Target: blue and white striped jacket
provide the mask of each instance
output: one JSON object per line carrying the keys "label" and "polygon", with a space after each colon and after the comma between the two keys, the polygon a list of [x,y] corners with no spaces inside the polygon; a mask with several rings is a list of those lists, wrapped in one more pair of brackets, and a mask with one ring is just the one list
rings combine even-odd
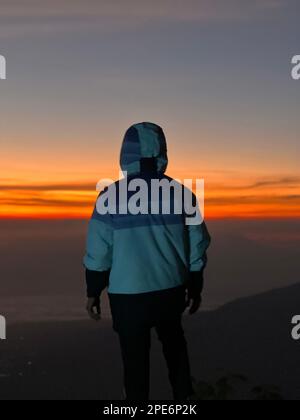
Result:
{"label": "blue and white striped jacket", "polygon": [[[108,292],[112,294],[138,294],[169,289],[179,286],[186,282],[190,272],[201,272],[206,264],[206,251],[210,242],[210,237],[204,222],[196,225],[186,225],[184,212],[180,214],[175,214],[173,201],[171,204],[171,214],[131,214],[119,214],[121,203],[117,197],[116,211],[103,215],[99,214],[96,206],[89,224],[86,254],[84,258],[84,265],[90,271],[96,273],[109,273],[109,283]],[[152,179],[173,181],[164,174],[168,164],[166,140],[162,128],[152,123],[140,123],[129,128],[125,135],[122,146],[120,162],[122,170],[127,172],[127,178],[118,181],[107,189],[108,193],[113,189],[118,192],[124,183],[136,179],[143,179],[150,188]],[[127,197],[129,202],[133,192],[129,192]]]}

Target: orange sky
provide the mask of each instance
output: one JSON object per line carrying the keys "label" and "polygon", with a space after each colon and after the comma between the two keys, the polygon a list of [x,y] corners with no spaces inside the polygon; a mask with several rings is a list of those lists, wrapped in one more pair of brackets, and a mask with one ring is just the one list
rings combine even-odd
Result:
{"label": "orange sky", "polygon": [[[101,140],[98,133],[92,141],[94,150],[87,147],[83,138],[78,138],[59,144],[53,144],[47,138],[38,149],[29,146],[20,132],[18,135],[18,142],[8,142],[1,156],[0,193],[0,218],[88,218],[92,211],[97,194],[96,185],[101,178],[110,178],[114,180],[119,178],[118,160],[123,127],[114,132],[109,133]],[[168,175],[183,181],[188,178],[205,178],[205,218],[300,218],[300,178],[297,167],[297,157],[273,152],[272,159],[267,159],[269,153],[255,147],[250,154],[246,146],[236,153],[221,147],[211,147],[211,138],[207,133],[207,140],[203,141],[194,136],[191,145],[188,141],[183,145],[175,129],[167,129],[167,136],[169,143],[169,158]],[[108,143],[105,138],[113,139]]]}
{"label": "orange sky", "polygon": [[[300,178],[286,175],[286,174],[275,176],[259,174],[253,172],[240,172],[227,170],[217,171],[208,168],[204,168],[201,173],[196,171],[194,165],[179,166],[180,160],[169,166],[168,174],[182,181],[186,178],[205,178],[205,217],[209,219],[230,217],[237,218],[291,218],[300,217]],[[4,177],[0,179],[0,218],[85,218],[90,216],[97,194],[95,187],[97,182],[101,178],[118,179],[118,170],[113,171],[111,165],[106,164],[99,172],[93,167],[81,168],[82,172],[73,172],[70,167],[65,174],[41,169],[38,175],[35,171],[19,172],[7,172]]]}

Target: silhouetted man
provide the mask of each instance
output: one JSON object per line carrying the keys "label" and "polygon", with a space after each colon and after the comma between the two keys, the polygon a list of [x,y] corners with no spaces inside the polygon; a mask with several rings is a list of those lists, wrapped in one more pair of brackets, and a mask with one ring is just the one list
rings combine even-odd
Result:
{"label": "silhouetted man", "polygon": [[[119,334],[124,370],[124,383],[127,400],[144,401],[149,398],[149,372],[150,330],[154,327],[162,344],[175,400],[187,400],[193,393],[187,347],[182,326],[182,315],[187,305],[191,314],[195,313],[201,305],[201,295],[203,287],[203,273],[206,263],[206,251],[211,240],[204,222],[199,221],[193,224],[186,224],[185,200],[183,192],[179,201],[175,193],[176,188],[172,189],[168,199],[161,193],[154,199],[151,190],[154,180],[172,183],[172,179],[165,175],[168,160],[166,142],[163,130],[157,125],[150,123],[140,123],[129,128],[123,141],[120,162],[122,170],[126,172],[126,177],[105,189],[99,197],[102,203],[98,201],[89,225],[86,254],[84,260],[86,275],[88,298],[87,310],[92,319],[99,320],[101,292],[108,286],[108,290],[114,329]],[[131,187],[124,197],[124,184],[131,182],[148,186],[149,192],[140,195],[138,201],[134,196],[136,192]],[[98,209],[109,201],[115,193],[114,208],[110,207],[106,214]],[[143,211],[133,213],[123,210],[137,203]],[[182,199],[183,209],[179,214],[177,204]],[[137,202],[147,198],[147,213],[144,203]],[[195,196],[191,193],[195,206],[196,202]],[[169,206],[169,213],[163,210]]]}

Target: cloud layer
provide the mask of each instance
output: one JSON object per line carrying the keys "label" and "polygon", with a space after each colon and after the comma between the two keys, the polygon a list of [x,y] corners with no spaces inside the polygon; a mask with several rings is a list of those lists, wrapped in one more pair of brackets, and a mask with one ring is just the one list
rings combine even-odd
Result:
{"label": "cloud layer", "polygon": [[[206,183],[206,194],[205,205],[206,217],[300,217],[300,177],[274,177],[273,178],[257,179],[252,182],[236,185],[233,180],[225,185]],[[60,184],[35,184],[21,185],[3,182],[0,186],[0,217],[66,217],[87,217],[91,214],[97,194],[93,183],[75,184],[64,183]]]}
{"label": "cloud layer", "polygon": [[27,33],[38,32],[46,34],[74,30],[117,30],[161,20],[168,22],[196,22],[249,19],[265,17],[268,15],[280,12],[288,7],[294,0],[230,0],[226,1],[222,0],[155,0],[150,2],[135,0],[52,0],[42,2],[38,0],[2,0],[0,14],[0,37],[19,36]]}

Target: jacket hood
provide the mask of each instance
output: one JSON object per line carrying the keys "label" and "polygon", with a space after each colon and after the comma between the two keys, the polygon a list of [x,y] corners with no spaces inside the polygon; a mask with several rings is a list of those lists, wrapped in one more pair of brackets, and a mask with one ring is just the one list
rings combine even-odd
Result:
{"label": "jacket hood", "polygon": [[127,171],[128,176],[129,175],[137,174],[141,172],[141,159],[152,158],[156,164],[157,173],[164,173],[166,170],[168,162],[166,139],[162,128],[153,123],[147,122],[142,123],[136,124],[130,127],[125,134],[121,150],[120,160],[120,164],[122,171]]}

